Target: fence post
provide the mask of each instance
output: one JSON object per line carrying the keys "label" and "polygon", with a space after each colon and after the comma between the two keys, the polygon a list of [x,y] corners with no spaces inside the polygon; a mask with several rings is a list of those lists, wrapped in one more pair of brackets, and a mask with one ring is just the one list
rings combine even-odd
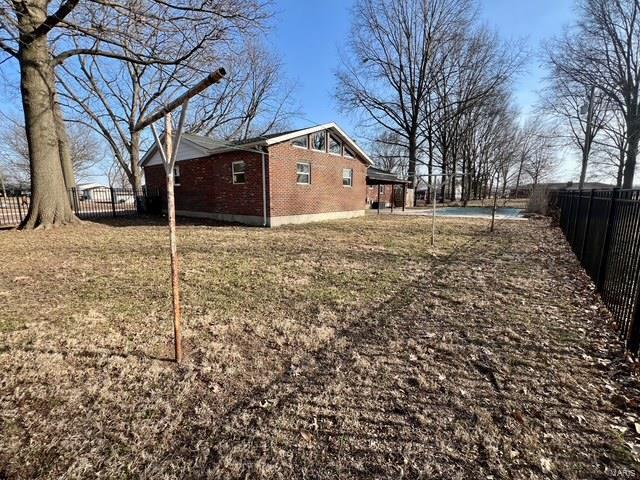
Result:
{"label": "fence post", "polygon": [[577,233],[577,229],[578,221],[580,214],[582,202],[582,197],[583,189],[579,189],[577,195],[577,204],[576,208],[575,217],[573,221],[572,233],[570,243],[575,252],[575,244]]}
{"label": "fence post", "polygon": [[76,187],[72,187],[71,192],[75,212],[73,212],[77,215],[79,215],[79,209],[78,194],[77,189]]}
{"label": "fence post", "polygon": [[22,210],[21,205],[23,199],[23,195],[19,195],[16,197],[18,210],[19,216],[19,224],[22,224],[23,218]]}
{"label": "fence post", "polygon": [[631,321],[627,335],[627,349],[632,352],[637,353],[640,346],[640,288],[637,288],[636,296],[633,308],[633,313]]}
{"label": "fence post", "polygon": [[594,195],[594,189],[592,189],[590,194],[588,206],[586,216],[586,222],[582,242],[581,249],[579,257],[581,264],[583,263],[584,254],[585,250],[586,242],[591,221],[591,214],[592,206]]}
{"label": "fence post", "polygon": [[110,187],[111,195],[111,200],[113,216],[115,219],[116,215],[116,211],[115,194],[114,189],[111,185]]}
{"label": "fence post", "polygon": [[611,239],[612,222],[612,218],[615,212],[615,205],[619,190],[617,187],[612,190],[611,199],[607,215],[605,227],[605,235],[601,250],[596,285],[598,291],[601,291],[604,285],[605,270],[606,258],[607,258]]}

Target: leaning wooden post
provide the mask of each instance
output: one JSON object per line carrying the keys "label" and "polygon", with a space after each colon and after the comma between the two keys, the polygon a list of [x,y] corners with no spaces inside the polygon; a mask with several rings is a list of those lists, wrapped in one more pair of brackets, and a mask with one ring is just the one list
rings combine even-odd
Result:
{"label": "leaning wooden post", "polygon": [[[181,310],[179,280],[179,269],[177,249],[176,226],[175,201],[175,188],[174,170],[175,166],[174,159],[172,117],[170,112],[165,115],[165,143],[166,155],[169,160],[165,165],[167,185],[167,205],[169,229],[170,254],[171,262],[172,297],[173,305],[175,359],[177,363],[181,362],[183,357],[182,342]],[[183,112],[186,108],[186,103],[183,107]]]}
{"label": "leaning wooden post", "polygon": [[152,123],[152,130],[161,155],[166,174],[167,194],[167,210],[169,229],[171,269],[174,334],[175,359],[177,363],[181,362],[183,357],[182,342],[181,310],[179,280],[179,263],[177,250],[175,199],[175,186],[174,171],[178,148],[188,105],[187,99],[182,107],[177,136],[175,146],[174,141],[171,111],[165,114],[165,143],[163,151],[162,144],[155,128]]}
{"label": "leaning wooden post", "polygon": [[[171,269],[172,273],[172,300],[173,306],[175,359],[178,364],[183,360],[181,317],[179,279],[179,263],[178,259],[175,217],[174,169],[186,115],[189,99],[200,93],[213,84],[221,80],[227,72],[221,68],[210,74],[184,93],[149,116],[139,121],[134,128],[134,132],[150,126],[165,169],[167,188],[167,206],[170,240]],[[171,112],[182,105],[182,108],[177,133],[174,140],[171,116]],[[153,123],[162,118],[165,120],[165,144],[162,143]]]}

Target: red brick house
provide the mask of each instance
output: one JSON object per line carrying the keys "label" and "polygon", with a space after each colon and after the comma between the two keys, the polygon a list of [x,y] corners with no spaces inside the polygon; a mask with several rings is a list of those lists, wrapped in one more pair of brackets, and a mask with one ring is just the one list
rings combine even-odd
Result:
{"label": "red brick house", "polygon": [[[223,142],[192,134],[183,134],[177,154],[175,177],[176,210],[178,215],[213,219],[254,225],[269,226],[362,216],[365,212],[367,167],[373,163],[367,154],[333,122],[309,128],[269,135],[240,142]],[[146,153],[141,162],[147,187],[166,191],[164,170],[158,150],[154,147]]]}

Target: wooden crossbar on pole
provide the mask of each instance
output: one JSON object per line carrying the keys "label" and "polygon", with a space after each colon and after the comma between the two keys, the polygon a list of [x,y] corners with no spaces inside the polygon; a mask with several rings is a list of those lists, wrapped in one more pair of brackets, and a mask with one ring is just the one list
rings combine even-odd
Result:
{"label": "wooden crossbar on pole", "polygon": [[[136,125],[135,130],[140,130],[150,125],[166,174],[167,198],[167,211],[169,231],[173,315],[175,360],[179,364],[183,359],[181,310],[179,276],[179,259],[177,249],[175,201],[175,181],[174,174],[177,155],[186,117],[189,99],[203,91],[211,85],[219,81],[226,73],[224,69],[220,68],[206,77],[189,90],[161,108],[147,118]],[[163,117],[165,123],[164,146],[153,123]],[[172,111],[182,106],[178,127],[175,138],[173,132]]]}

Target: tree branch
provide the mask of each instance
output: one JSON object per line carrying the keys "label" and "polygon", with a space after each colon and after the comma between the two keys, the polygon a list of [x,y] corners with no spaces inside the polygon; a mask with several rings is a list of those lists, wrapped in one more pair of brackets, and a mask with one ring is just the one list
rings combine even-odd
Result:
{"label": "tree branch", "polygon": [[17,59],[18,55],[17,51],[5,44],[4,42],[0,41],[0,49],[4,51],[13,57]]}
{"label": "tree branch", "polygon": [[41,36],[46,35],[50,31],[66,17],[76,7],[80,0],[68,0],[61,4],[57,11],[50,15],[37,27],[33,31],[26,35],[23,41],[30,42]]}

